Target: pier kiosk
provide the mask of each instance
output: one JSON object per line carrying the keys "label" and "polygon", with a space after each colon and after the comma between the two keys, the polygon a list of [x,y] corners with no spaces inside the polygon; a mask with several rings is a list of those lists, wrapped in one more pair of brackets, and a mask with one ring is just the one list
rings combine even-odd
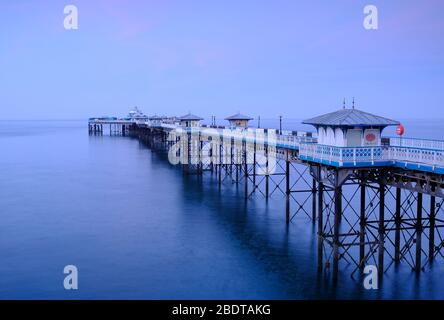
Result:
{"label": "pier kiosk", "polygon": [[200,117],[189,113],[188,114],[181,117],[179,117],[179,121],[180,125],[186,128],[191,128],[200,127],[201,125],[201,120],[203,120],[204,119]]}
{"label": "pier kiosk", "polygon": [[340,110],[303,121],[303,123],[313,125],[317,131],[317,143],[313,144],[302,144],[300,148],[300,155],[301,159],[340,167],[350,167],[381,166],[388,165],[388,159],[383,158],[383,153],[381,141],[381,133],[385,127],[399,124],[399,122],[352,108],[353,109],[349,109],[344,108]]}
{"label": "pier kiosk", "polygon": [[224,119],[229,121],[230,127],[232,129],[246,129],[248,126],[248,122],[254,118],[237,113],[237,114],[230,116]]}
{"label": "pier kiosk", "polygon": [[201,158],[201,152],[203,144],[200,138],[200,134],[201,120],[204,119],[200,117],[189,113],[179,118],[179,124],[184,128],[186,139],[181,139],[182,143],[185,143],[186,145],[182,145],[182,152],[184,152],[181,159],[185,159],[185,163],[182,164],[184,173],[189,174],[201,174],[203,169]]}
{"label": "pier kiosk", "polygon": [[309,124],[315,126],[319,144],[329,145],[339,147],[356,147],[381,146],[381,132],[385,127],[399,124],[399,122],[358,110],[354,109],[344,109],[302,121],[305,124]]}

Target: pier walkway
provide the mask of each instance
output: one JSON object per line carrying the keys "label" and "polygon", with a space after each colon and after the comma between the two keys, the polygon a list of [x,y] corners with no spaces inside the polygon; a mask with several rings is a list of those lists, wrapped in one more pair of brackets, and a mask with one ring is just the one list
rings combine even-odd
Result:
{"label": "pier walkway", "polygon": [[[341,147],[318,144],[315,133],[305,132],[294,132],[290,134],[279,134],[277,129],[261,129],[247,128],[245,134],[237,129],[206,126],[194,128],[189,128],[176,124],[155,122],[148,120],[144,121],[136,120],[99,120],[91,119],[88,124],[92,133],[96,125],[96,132],[100,132],[98,128],[105,126],[109,126],[112,133],[118,126],[120,134],[134,125],[143,128],[162,130],[169,132],[175,130],[182,130],[199,134],[209,129],[216,130],[222,138],[233,138],[243,142],[247,139],[252,143],[268,144],[268,140],[263,138],[264,134],[272,130],[276,132],[276,140],[272,142],[277,148],[295,151],[299,160],[345,168],[362,167],[394,167],[440,174],[444,174],[444,140],[392,137],[383,137],[384,145],[363,147]],[[122,131],[121,127],[127,128]]]}

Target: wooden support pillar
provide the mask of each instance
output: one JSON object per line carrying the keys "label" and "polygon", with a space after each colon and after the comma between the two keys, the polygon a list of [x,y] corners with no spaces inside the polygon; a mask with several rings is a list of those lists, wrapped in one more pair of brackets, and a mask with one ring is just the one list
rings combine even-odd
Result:
{"label": "wooden support pillar", "polygon": [[361,174],[360,187],[360,219],[359,217],[360,230],[359,237],[360,241],[359,250],[360,254],[359,255],[359,265],[361,270],[363,270],[365,266],[365,238],[366,216],[366,188],[364,178],[364,174]]}
{"label": "wooden support pillar", "polygon": [[[434,246],[435,238],[435,230],[436,208],[436,199],[434,195],[430,195],[430,209],[429,238],[429,247],[428,258],[429,262],[433,262],[434,258],[435,244]],[[436,190],[435,185],[431,184],[431,191],[433,192]]]}
{"label": "wooden support pillar", "polygon": [[401,236],[400,238],[401,232],[401,196],[402,196],[401,192],[401,188],[397,187],[396,189],[395,210],[395,252],[394,257],[395,263],[399,263],[400,261],[400,244]]}
{"label": "wooden support pillar", "polygon": [[385,218],[385,186],[382,180],[379,184],[379,212],[378,235],[378,272],[379,276],[382,276],[384,269],[384,246],[385,224],[384,220]]}
{"label": "wooden support pillar", "polygon": [[415,267],[415,271],[418,272],[421,270],[421,266],[422,246],[422,232],[423,228],[422,223],[422,213],[423,199],[423,195],[422,193],[418,193],[417,200],[417,211],[416,232],[416,238]]}

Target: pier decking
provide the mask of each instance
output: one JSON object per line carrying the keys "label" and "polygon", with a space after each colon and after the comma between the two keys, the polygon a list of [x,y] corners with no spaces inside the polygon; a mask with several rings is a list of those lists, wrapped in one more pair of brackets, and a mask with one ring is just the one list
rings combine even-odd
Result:
{"label": "pier decking", "polygon": [[132,135],[153,148],[166,151],[183,168],[184,173],[202,175],[205,171],[216,175],[219,186],[226,178],[237,184],[243,183],[246,200],[258,193],[267,198],[276,193],[285,196],[286,212],[286,222],[290,223],[296,214],[306,214],[318,227],[318,263],[321,270],[333,266],[333,277],[337,277],[340,261],[353,266],[352,275],[368,264],[376,264],[381,275],[394,264],[404,262],[417,272],[423,270],[437,258],[442,256],[441,250],[444,244],[440,229],[444,226],[443,212],[444,196],[444,141],[398,137],[385,137],[380,134],[384,127],[398,122],[355,110],[348,109],[308,120],[317,129],[317,133],[299,132],[281,135],[277,129],[256,129],[248,128],[249,117],[229,117],[230,127],[200,125],[201,118],[190,114],[183,117],[149,117],[134,119],[89,119],[89,134],[102,134],[108,126],[110,134]]}

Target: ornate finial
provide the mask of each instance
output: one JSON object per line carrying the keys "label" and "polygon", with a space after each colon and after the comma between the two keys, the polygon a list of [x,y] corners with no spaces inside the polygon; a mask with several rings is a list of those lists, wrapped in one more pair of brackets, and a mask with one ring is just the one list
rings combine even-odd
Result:
{"label": "ornate finial", "polygon": [[355,109],[355,100],[353,96],[352,105],[352,109]]}
{"label": "ornate finial", "polygon": [[346,101],[344,97],[343,102],[343,109],[347,108],[346,107]]}

